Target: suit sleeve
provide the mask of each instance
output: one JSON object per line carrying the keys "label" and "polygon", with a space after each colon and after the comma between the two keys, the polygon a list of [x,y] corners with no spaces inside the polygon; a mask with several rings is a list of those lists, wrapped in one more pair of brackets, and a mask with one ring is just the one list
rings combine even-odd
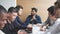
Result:
{"label": "suit sleeve", "polygon": [[26,26],[31,22],[31,17],[29,16],[27,17],[25,22]]}

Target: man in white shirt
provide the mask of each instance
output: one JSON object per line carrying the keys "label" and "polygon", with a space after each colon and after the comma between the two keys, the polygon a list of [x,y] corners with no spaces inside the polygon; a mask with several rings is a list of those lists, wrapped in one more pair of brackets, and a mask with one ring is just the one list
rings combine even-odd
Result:
{"label": "man in white shirt", "polygon": [[51,34],[60,34],[60,7],[58,6],[56,7],[55,8],[55,14],[57,19],[54,25],[53,24],[53,29],[51,30]]}
{"label": "man in white shirt", "polygon": [[0,5],[0,30],[0,34],[5,34],[5,33],[1,31],[1,28],[2,30],[5,25],[6,23],[7,25],[7,20],[6,22],[7,16],[7,11],[4,7]]}
{"label": "man in white shirt", "polygon": [[56,6],[58,7],[55,7],[55,15],[57,19],[55,22],[55,23],[49,30],[50,34],[60,34],[60,6]]}

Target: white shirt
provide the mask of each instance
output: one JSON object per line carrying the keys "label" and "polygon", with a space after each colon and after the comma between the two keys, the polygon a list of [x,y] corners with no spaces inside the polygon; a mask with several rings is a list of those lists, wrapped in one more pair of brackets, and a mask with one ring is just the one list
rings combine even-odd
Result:
{"label": "white shirt", "polygon": [[5,34],[5,33],[0,30],[0,34]]}
{"label": "white shirt", "polygon": [[[55,22],[55,24],[49,29],[49,33],[52,34],[60,34],[60,18],[58,18]],[[48,33],[48,32],[47,31],[47,33]]]}

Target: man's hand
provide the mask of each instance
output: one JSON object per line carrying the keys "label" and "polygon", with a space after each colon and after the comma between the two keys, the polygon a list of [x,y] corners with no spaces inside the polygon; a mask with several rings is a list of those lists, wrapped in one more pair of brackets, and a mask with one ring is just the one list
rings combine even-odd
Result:
{"label": "man's hand", "polygon": [[39,29],[42,31],[46,31],[46,26],[44,26]]}
{"label": "man's hand", "polygon": [[35,15],[34,15],[31,20],[31,21],[35,19],[36,19]]}

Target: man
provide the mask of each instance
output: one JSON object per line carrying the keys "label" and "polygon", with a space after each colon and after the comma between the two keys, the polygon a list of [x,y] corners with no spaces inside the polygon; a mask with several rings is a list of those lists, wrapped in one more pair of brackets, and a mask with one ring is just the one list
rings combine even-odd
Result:
{"label": "man", "polygon": [[60,6],[60,0],[58,0],[54,3],[55,7]]}
{"label": "man", "polygon": [[24,8],[20,5],[18,5],[14,8],[16,8],[18,12],[17,11],[18,16],[21,16],[23,9]]}
{"label": "man", "polygon": [[[23,7],[20,5],[18,5],[14,8],[16,8],[18,12],[17,11],[18,17],[17,15],[16,20],[19,21],[17,22],[21,24],[21,25],[20,29],[21,27],[20,31],[22,32],[17,31],[20,33],[17,34],[27,34],[26,30],[25,32],[26,27],[25,23],[23,23],[20,18],[20,17],[23,11]],[[21,29],[22,29],[22,30],[21,31]]]}
{"label": "man", "polygon": [[19,18],[17,14],[18,10],[17,12],[17,8],[11,7],[8,9],[8,20],[7,21],[8,23],[3,30],[6,34],[17,34],[18,30],[22,28],[22,26],[23,28],[22,23]]}
{"label": "man", "polygon": [[53,34],[60,34],[60,7],[58,6],[56,7],[55,8],[55,15],[57,19],[55,22],[55,24],[50,28],[48,33]]}
{"label": "man", "polygon": [[21,26],[24,30],[26,28],[25,23],[22,22],[20,18],[21,15],[23,11],[23,7],[21,5],[17,5],[15,8],[17,9],[17,12],[18,16],[16,18],[18,22],[23,26]]}
{"label": "man", "polygon": [[51,34],[60,34],[60,7],[55,7],[55,14],[57,19],[55,23],[52,28],[54,27],[54,28],[51,32]]}
{"label": "man", "polygon": [[[47,27],[48,28],[49,28],[54,25],[56,20],[54,12],[54,8],[56,7],[52,6],[47,9],[48,11],[48,18],[45,22],[44,24],[43,22],[43,27],[40,29],[43,31],[45,31]],[[44,30],[44,28],[45,28],[45,29]]]}
{"label": "man", "polygon": [[17,21],[15,19],[17,15],[17,12],[15,8],[14,7],[10,7],[8,10],[8,17],[7,22],[8,22],[4,28],[1,30],[7,34],[17,34],[17,32],[15,31],[17,23],[16,24]]}
{"label": "man", "polygon": [[56,19],[54,13],[54,6],[52,6],[47,9],[48,11],[48,18],[45,22],[44,25],[46,26],[48,23],[48,26],[52,26],[54,23]]}
{"label": "man", "polygon": [[1,31],[1,28],[2,30],[5,25],[6,23],[7,25],[7,20],[6,22],[7,16],[7,11],[4,7],[0,5],[0,34],[6,34]]}
{"label": "man", "polygon": [[32,8],[31,11],[31,15],[28,16],[25,22],[27,26],[29,23],[34,24],[40,23],[41,24],[42,23],[41,20],[40,16],[37,15],[37,9],[36,8]]}

